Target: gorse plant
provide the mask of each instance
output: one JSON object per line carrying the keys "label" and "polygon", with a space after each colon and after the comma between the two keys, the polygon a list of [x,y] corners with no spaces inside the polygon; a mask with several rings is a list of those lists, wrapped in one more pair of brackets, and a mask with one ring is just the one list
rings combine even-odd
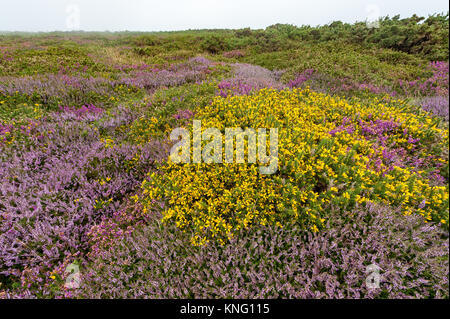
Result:
{"label": "gorse plant", "polygon": [[253,95],[235,96],[224,98],[218,97],[209,106],[197,110],[196,117],[202,120],[202,128],[213,127],[223,131],[228,127],[255,128],[275,127],[279,129],[278,171],[274,175],[260,176],[257,164],[179,164],[169,163],[162,168],[164,174],[152,173],[142,185],[144,195],[142,202],[150,207],[156,200],[165,200],[166,207],[163,220],[174,223],[181,229],[192,233],[192,243],[201,245],[216,238],[223,243],[238,231],[257,224],[288,225],[292,223],[301,225],[317,232],[328,218],[327,210],[331,207],[346,209],[371,201],[388,203],[401,209],[404,215],[418,214],[423,216],[424,221],[433,221],[448,225],[448,187],[443,176],[448,163],[444,150],[448,140],[448,130],[436,128],[436,122],[422,114],[417,115],[402,101],[390,99],[386,101],[375,99],[361,104],[312,92],[308,90],[289,90],[279,91],[262,89]]}

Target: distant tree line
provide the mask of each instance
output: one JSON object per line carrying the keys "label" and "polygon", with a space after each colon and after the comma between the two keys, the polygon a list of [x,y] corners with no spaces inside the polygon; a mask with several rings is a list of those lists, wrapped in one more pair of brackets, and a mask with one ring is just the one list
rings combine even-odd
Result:
{"label": "distant tree line", "polygon": [[364,22],[359,22],[352,24],[336,21],[326,25],[316,27],[306,26],[297,26],[286,24],[276,24],[268,27],[264,30],[253,30],[249,28],[230,31],[217,30],[212,34],[205,35],[201,45],[203,49],[211,53],[218,53],[227,50],[241,49],[254,46],[259,52],[270,52],[295,48],[298,41],[319,42],[337,41],[391,49],[407,53],[420,55],[430,60],[449,60],[449,12],[445,14],[436,14],[426,18],[415,15],[401,20],[399,15],[392,17],[385,17],[380,19],[378,28],[370,27]]}

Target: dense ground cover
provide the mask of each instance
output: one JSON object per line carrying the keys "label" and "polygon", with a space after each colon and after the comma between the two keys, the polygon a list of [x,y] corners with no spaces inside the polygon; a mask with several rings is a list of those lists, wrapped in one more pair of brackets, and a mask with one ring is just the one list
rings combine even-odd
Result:
{"label": "dense ground cover", "polygon": [[[275,25],[263,30],[206,30],[166,33],[101,33],[7,34],[0,37],[0,297],[54,298],[67,297],[140,297],[151,298],[184,297],[209,298],[221,297],[370,298],[448,298],[449,163],[448,158],[448,15],[436,15],[423,21],[419,17],[383,19],[380,29],[368,29],[362,22],[350,25],[337,22],[316,28]],[[273,175],[260,175],[259,164],[174,164],[169,158],[169,133],[176,127],[192,128],[192,120],[202,120],[202,128],[217,127],[222,133],[226,127],[279,128],[278,170]],[[381,268],[382,281],[379,289],[366,288],[366,267],[374,263]],[[81,287],[68,286],[66,268],[80,268]]]}

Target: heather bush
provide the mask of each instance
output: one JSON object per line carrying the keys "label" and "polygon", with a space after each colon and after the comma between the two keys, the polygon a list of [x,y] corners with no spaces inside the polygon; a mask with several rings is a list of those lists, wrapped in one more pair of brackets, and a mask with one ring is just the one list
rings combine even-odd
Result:
{"label": "heather bush", "polygon": [[[53,114],[30,130],[28,140],[2,149],[0,156],[0,261],[0,281],[15,281],[26,273],[30,275],[19,281],[26,289],[34,285],[42,285],[34,288],[39,291],[49,279],[49,272],[58,267],[65,258],[75,254],[84,254],[88,246],[86,232],[103,217],[113,214],[140,183],[146,172],[155,167],[155,161],[161,161],[166,155],[167,149],[162,143],[151,141],[142,146],[122,144],[120,139],[101,138],[100,131],[107,133],[115,130],[114,124],[119,125],[127,121],[126,112],[123,120],[114,122],[102,119],[103,114],[96,107],[91,106],[81,110],[64,109],[62,112]],[[98,129],[92,124],[98,120]]]}
{"label": "heather bush", "polygon": [[155,69],[151,71],[137,71],[122,76],[118,81],[118,83],[133,87],[143,88],[148,90],[155,89],[159,87],[167,87],[178,86],[186,83],[190,83],[204,80],[211,71],[212,62],[205,58],[200,57],[190,59],[187,63],[176,64],[166,69]]}
{"label": "heather bush", "polygon": [[[449,293],[448,278],[448,233],[431,224],[423,224],[417,216],[400,216],[389,208],[369,204],[366,209],[357,209],[334,217],[324,232],[316,234],[309,233],[295,226],[279,228],[270,226],[258,227],[244,231],[224,247],[211,243],[205,247],[194,247],[189,245],[188,238],[170,226],[163,226],[156,220],[141,231],[135,231],[132,236],[122,240],[113,247],[98,254],[91,265],[83,270],[82,288],[79,292],[79,297],[99,298],[448,298]],[[381,269],[381,284],[379,289],[368,289],[365,284],[366,266],[376,263]]]}
{"label": "heather bush", "polygon": [[293,88],[304,88],[308,87],[315,91],[331,94],[336,94],[348,96],[365,96],[360,93],[366,93],[378,95],[385,95],[396,96],[397,92],[390,87],[377,86],[370,83],[359,83],[347,78],[334,78],[326,74],[320,73],[313,69],[307,69],[299,74],[292,80],[288,81],[288,87]]}
{"label": "heather bush", "polygon": [[140,89],[153,90],[162,87],[178,86],[187,83],[194,83],[205,79],[212,71],[213,63],[206,58],[198,57],[191,59],[185,63],[175,64],[166,68],[139,69],[125,73],[118,74],[116,80],[99,77],[90,77],[86,78],[78,75],[69,75],[62,73],[46,75],[47,76],[7,77],[0,78],[0,98],[9,107],[19,102],[40,103],[55,109],[59,106],[88,105],[86,104],[109,105],[123,96],[134,96]]}
{"label": "heather bush", "polygon": [[257,91],[264,88],[282,89],[284,87],[282,83],[279,82],[282,72],[280,71],[271,71],[261,67],[253,65],[236,63],[233,66],[234,77],[224,80],[217,85],[219,90],[218,95],[225,97],[229,95],[246,95],[253,91]]}
{"label": "heather bush", "polygon": [[407,95],[419,96],[434,95],[448,96],[449,92],[449,63],[442,61],[432,61],[426,69],[432,74],[427,77],[419,77],[412,81],[406,81],[399,80],[398,89],[402,94]]}
{"label": "heather bush", "polygon": [[113,82],[104,78],[86,78],[78,76],[72,76],[61,74],[51,74],[46,76],[41,75],[33,77],[29,76],[20,78],[14,78],[10,77],[4,78],[0,78],[0,99],[6,99],[6,104],[13,105],[18,102],[39,103],[43,104],[55,110],[61,105],[74,106],[72,105],[95,104],[103,104],[119,92],[114,91]]}
{"label": "heather bush", "polygon": [[422,98],[419,102],[423,109],[436,115],[440,117],[441,117],[447,121],[449,120],[449,96],[430,96],[432,97],[428,97]]}

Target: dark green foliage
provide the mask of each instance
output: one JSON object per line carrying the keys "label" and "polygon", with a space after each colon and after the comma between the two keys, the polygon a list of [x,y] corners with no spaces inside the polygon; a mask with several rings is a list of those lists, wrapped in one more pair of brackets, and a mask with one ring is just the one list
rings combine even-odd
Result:
{"label": "dark green foliage", "polygon": [[351,24],[336,21],[327,25],[316,27],[304,26],[298,27],[286,24],[278,24],[270,26],[263,31],[253,31],[245,29],[235,31],[235,36],[239,38],[247,38],[249,44],[258,45],[260,52],[268,52],[288,49],[297,46],[299,42],[320,42],[339,41],[354,44],[362,44],[367,47],[375,46],[381,48],[386,48],[413,54],[418,54],[430,60],[446,60],[449,56],[449,39],[449,13],[433,15],[426,18],[415,15],[411,17],[402,19],[398,16],[382,18],[379,22],[379,28],[369,28],[364,21]]}
{"label": "dark green foliage", "polygon": [[216,35],[211,35],[204,39],[201,46],[203,50],[207,51],[208,53],[215,54],[219,53],[225,50],[226,49],[226,45],[224,39]]}

